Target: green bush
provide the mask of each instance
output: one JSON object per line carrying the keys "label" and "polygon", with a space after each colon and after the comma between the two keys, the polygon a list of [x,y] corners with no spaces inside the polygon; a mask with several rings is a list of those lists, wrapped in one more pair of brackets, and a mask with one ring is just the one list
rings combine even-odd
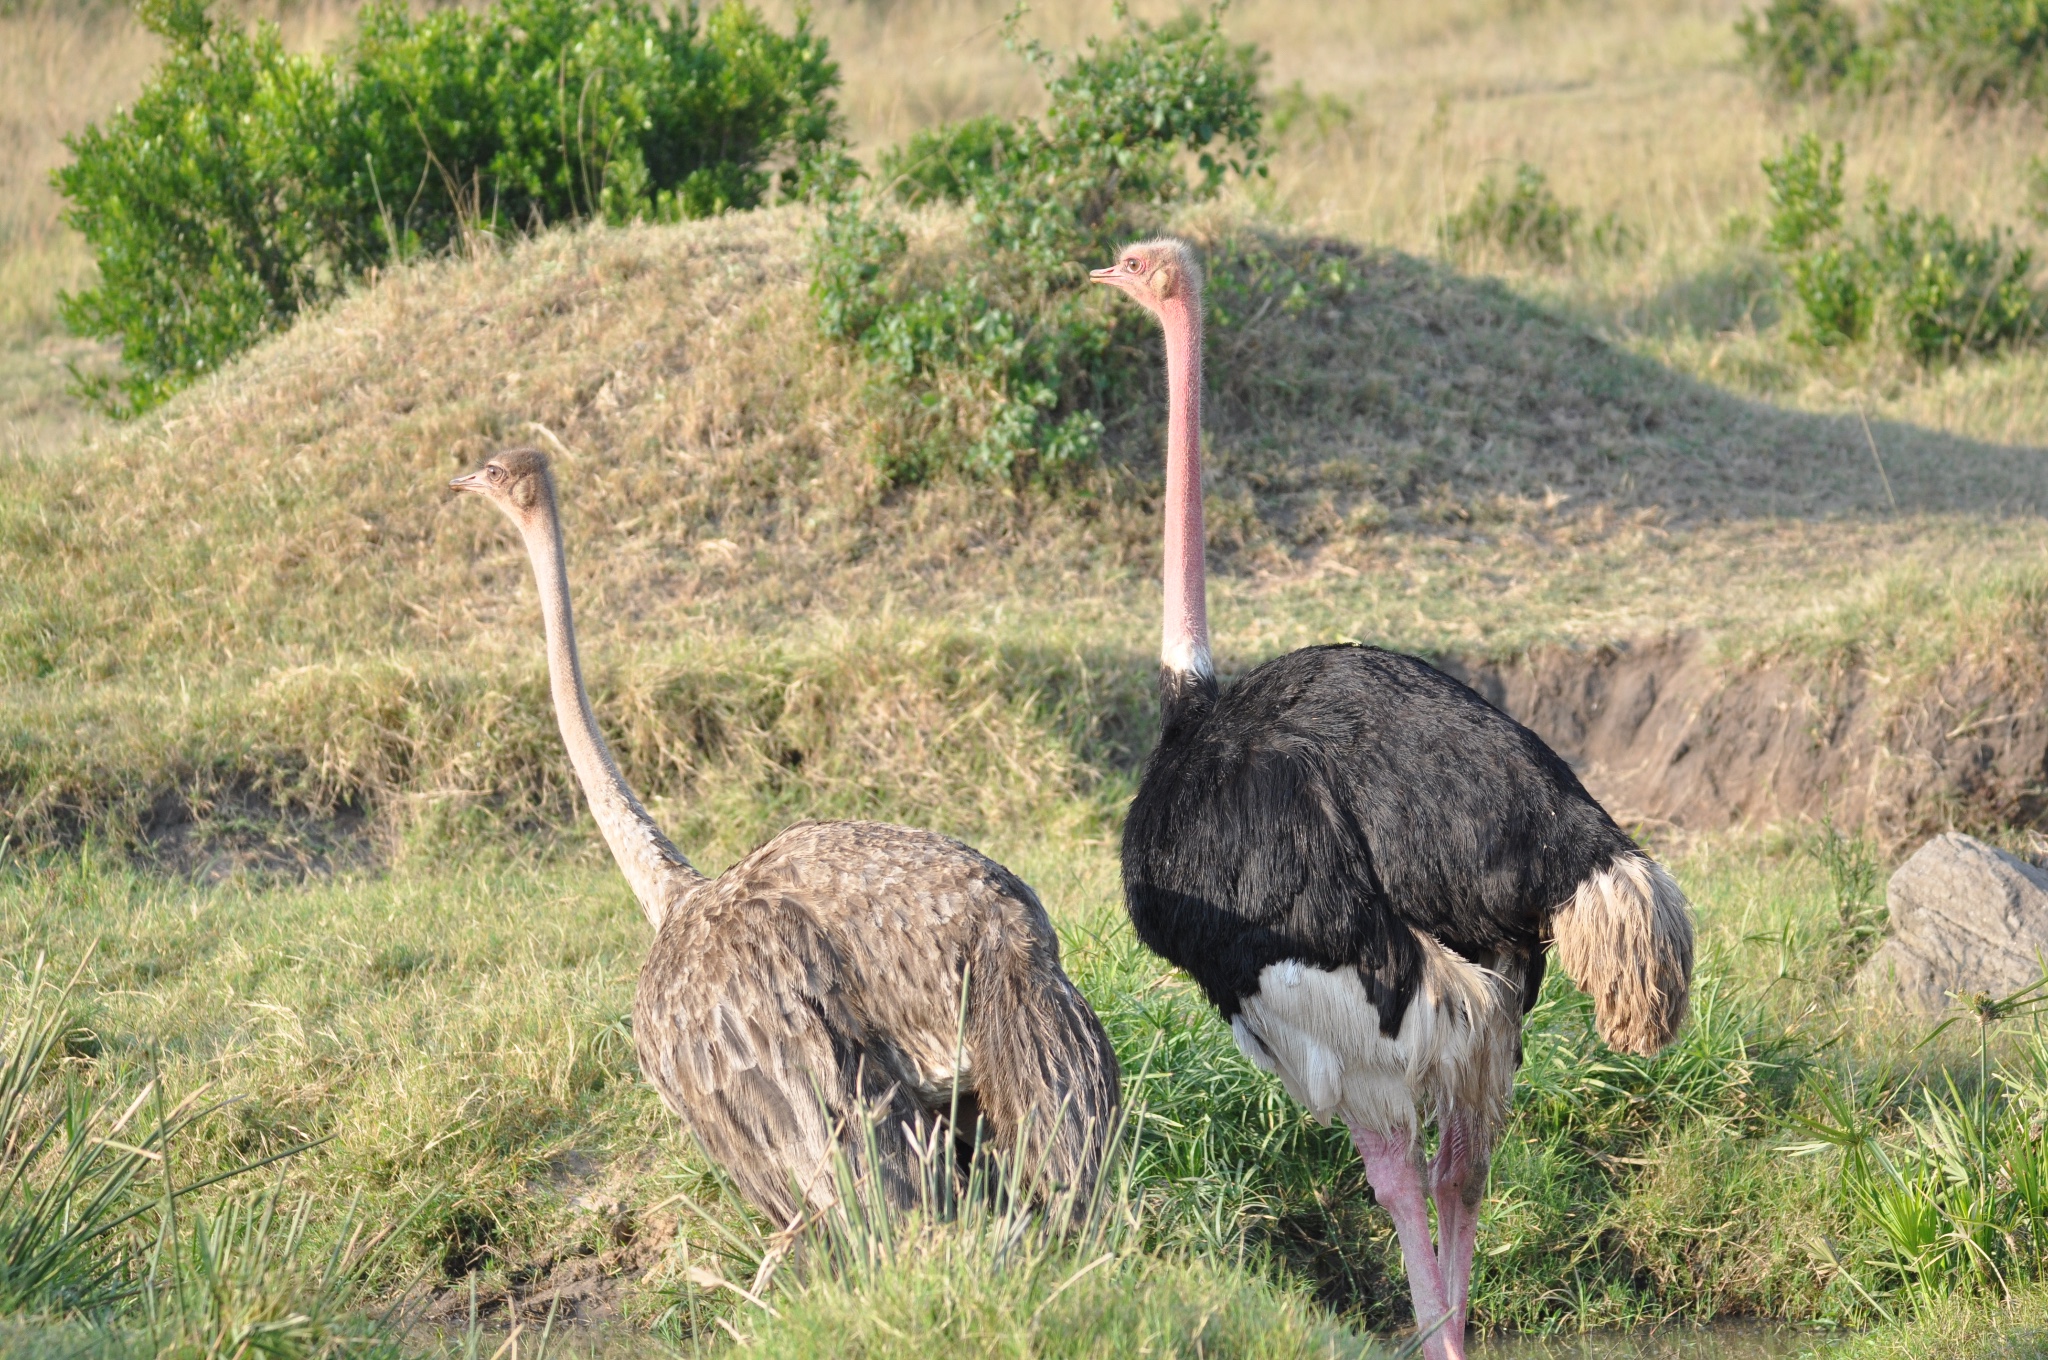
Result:
{"label": "green bush", "polygon": [[70,139],[74,160],[55,177],[101,267],[98,285],[64,301],[66,320],[79,333],[121,340],[127,372],[96,391],[110,405],[140,410],[204,373],[371,267],[483,236],[587,218],[686,217],[758,205],[776,188],[791,195],[844,166],[832,99],[838,71],[803,19],[785,36],[736,0],[699,19],[695,8],[658,13],[644,0],[502,0],[488,11],[442,8],[416,20],[394,0],[363,10],[355,37],[340,58],[292,57],[269,25],[248,33],[213,20],[205,0],[142,0],[142,19],[169,51],[132,108]]}
{"label": "green bush", "polygon": [[[502,0],[488,12],[443,7],[415,20],[399,0],[382,0],[365,11],[345,72],[352,140],[335,159],[350,175],[342,199],[360,211],[381,207],[405,251],[445,247],[469,216],[493,231],[585,218],[699,217],[762,203],[772,185],[765,163],[784,152],[792,160],[779,174],[784,192],[794,192],[805,169],[835,146],[835,67],[801,15],[791,36],[776,33],[753,11],[733,2],[711,10],[700,31],[696,9],[658,14],[643,0]],[[350,225],[357,234],[372,234],[382,221],[361,216]]]}
{"label": "green bush", "polygon": [[918,131],[905,144],[884,150],[878,159],[878,179],[899,202],[910,205],[932,202],[965,202],[978,184],[1003,173],[1031,151],[1019,125],[993,116],[985,116],[956,124],[944,124]]}
{"label": "green bush", "polygon": [[[916,482],[944,470],[1018,481],[1056,482],[1093,462],[1137,348],[1138,319],[1089,293],[1084,263],[1103,259],[1173,203],[1214,194],[1228,175],[1257,173],[1262,159],[1257,50],[1225,40],[1216,10],[1154,27],[1118,10],[1122,31],[1060,65],[1035,43],[1021,50],[1045,75],[1050,107],[1043,119],[1005,122],[986,118],[924,132],[881,157],[875,187],[832,211],[816,246],[813,287],[823,330],[877,363],[887,437],[878,440],[880,466],[891,483]],[[956,264],[932,276],[917,272],[896,209],[933,200],[961,203],[970,208],[974,243]]]}
{"label": "green bush", "polygon": [[105,400],[116,389],[135,410],[153,403],[337,289],[356,260],[332,229],[327,160],[321,149],[338,142],[339,94],[324,65],[287,55],[270,25],[249,33],[215,24],[200,0],[141,0],[140,18],[169,48],[161,64],[131,108],[67,141],[75,161],[57,172],[56,183],[72,202],[66,218],[91,244],[99,267],[98,285],[63,300],[64,320],[77,333],[120,340],[128,370],[118,383],[94,389]]}
{"label": "green bush", "polygon": [[1443,222],[1439,231],[1448,250],[1466,251],[1486,243],[1497,246],[1511,255],[1551,264],[1563,264],[1580,223],[1581,210],[1564,205],[1552,190],[1543,171],[1525,162],[1517,166],[1513,188],[1505,191],[1490,174],[1481,183],[1466,204]]}
{"label": "green bush", "polygon": [[1856,16],[1834,0],[1773,0],[1760,16],[1747,10],[1736,26],[1746,60],[1777,92],[1792,96],[1827,93],[1843,81],[1859,53]]}
{"label": "green bush", "polygon": [[2032,286],[2033,252],[2013,245],[2000,227],[1980,236],[1962,231],[1946,215],[1893,209],[1883,181],[1869,185],[1865,233],[1851,232],[1843,219],[1843,147],[1838,143],[1831,154],[1809,133],[1763,164],[1774,208],[1766,244],[1782,263],[1806,319],[1796,338],[1815,349],[1832,349],[1877,337],[1888,338],[1921,364],[1952,360],[1966,352],[1995,350],[2038,337],[2042,325],[2042,302]]}
{"label": "green bush", "polygon": [[1937,89],[1964,103],[1989,103],[2012,98],[2035,98],[2048,93],[2048,7],[2036,0],[1897,0],[1886,8],[1872,45],[1879,57],[1872,70],[1872,79]]}
{"label": "green bush", "polygon": [[2035,0],[1895,0],[1884,7],[1870,33],[1860,40],[1854,14],[1835,0],[1774,0],[1760,16],[1746,11],[1737,28],[1747,61],[1772,88],[1790,96],[1823,95],[1840,88],[1867,93],[1888,87],[1933,89],[1963,103],[1981,104],[2016,98],[2037,98],[2048,92],[2048,7]]}

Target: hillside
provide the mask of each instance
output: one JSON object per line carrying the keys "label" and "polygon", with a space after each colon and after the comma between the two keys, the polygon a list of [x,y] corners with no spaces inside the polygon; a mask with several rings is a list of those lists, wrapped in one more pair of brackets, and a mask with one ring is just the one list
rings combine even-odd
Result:
{"label": "hillside", "polygon": [[[942,818],[962,831],[1073,812],[1070,796],[1121,778],[1144,740],[1152,633],[1157,430],[1125,432],[1130,456],[1076,490],[1047,496],[969,482],[879,491],[859,368],[814,336],[803,280],[808,219],[788,209],[694,225],[551,234],[488,258],[399,271],[263,347],[156,416],[67,452],[14,454],[0,528],[0,702],[8,735],[0,791],[8,834],[31,841],[99,833],[184,844],[209,812],[301,818],[286,841],[331,838],[322,818],[395,830],[452,814],[558,818],[573,807],[554,752],[527,567],[504,527],[444,491],[445,479],[506,444],[540,443],[560,458],[579,615],[604,712],[636,780],[681,805],[687,838],[732,853],[791,808]],[[1855,740],[1879,744],[1899,707],[1965,666],[1991,706],[2038,692],[2045,451],[1973,441],[1891,420],[1801,412],[1727,393],[1615,346],[1559,313],[1409,255],[1265,229],[1219,211],[1184,223],[1244,298],[1238,317],[1211,334],[1210,504],[1221,656],[1234,669],[1306,640],[1346,637],[1423,651],[1465,668],[1548,654],[1570,691],[1583,650],[1683,642],[1697,698],[1771,669],[1772,705],[1828,676],[1875,705]],[[1637,793],[1623,801],[1649,818],[1704,825],[1821,811],[1821,774],[1789,802]],[[1329,304],[1289,318],[1233,263],[1276,257],[1347,280]],[[2038,734],[1982,725],[2010,765]],[[944,216],[923,220],[928,250],[958,249]],[[1537,722],[1569,747],[1573,716],[1555,712]]]}

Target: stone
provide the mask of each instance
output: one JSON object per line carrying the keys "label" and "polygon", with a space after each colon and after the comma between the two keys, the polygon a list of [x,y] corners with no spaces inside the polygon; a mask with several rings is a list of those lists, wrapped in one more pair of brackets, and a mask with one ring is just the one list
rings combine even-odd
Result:
{"label": "stone", "polygon": [[1910,1010],[1935,1014],[1953,1005],[1950,994],[1980,993],[2002,999],[2040,979],[2048,953],[2048,872],[1969,836],[1949,832],[1925,842],[1892,876],[1886,889],[1891,935],[1857,974],[1858,991],[1873,998],[1894,998]]}

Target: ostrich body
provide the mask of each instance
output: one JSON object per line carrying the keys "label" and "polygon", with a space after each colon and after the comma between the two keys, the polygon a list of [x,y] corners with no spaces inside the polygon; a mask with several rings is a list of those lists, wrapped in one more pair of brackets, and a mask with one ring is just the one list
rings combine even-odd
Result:
{"label": "ostrich body", "polygon": [[698,872],[662,833],[624,779],[599,730],[579,671],[554,483],[545,455],[528,448],[503,454],[451,485],[493,500],[521,532],[538,581],[554,705],[564,742],[597,824],[656,933],[636,990],[633,1027],[640,1069],[752,1203],[783,1225],[838,1202],[837,1157],[896,1209],[919,1205],[935,1166],[951,1177],[957,1141],[981,1118],[997,1151],[1015,1155],[1034,1194],[1069,1205],[1090,1192],[1118,1102],[1118,1067],[1102,1026],[1060,967],[1058,942],[1043,907],[1023,881],[963,843],[929,831],[865,822],[799,822],[712,879]]}
{"label": "ostrich body", "polygon": [[[1218,686],[1208,646],[1200,468],[1201,280],[1191,250],[1174,239],[1137,244],[1092,277],[1133,296],[1162,322],[1169,388],[1161,734],[1127,818],[1121,855],[1127,907],[1141,941],[1192,976],[1231,1025],[1239,1047],[1320,1118],[1346,1122],[1376,1197],[1394,1219],[1420,1328],[1442,1325],[1423,1347],[1430,1360],[1461,1360],[1477,1209],[1519,1061],[1521,1022],[1538,995],[1550,943],[1573,981],[1593,996],[1600,1034],[1616,1048],[1646,1055],[1668,1042],[1686,1014],[1692,951],[1690,912],[1677,884],[1621,831],[1563,761],[1534,734],[1422,660],[1367,646],[1313,646],[1268,661],[1225,690]],[[1425,1167],[1418,1127],[1427,1118],[1438,1126],[1436,1157]],[[1433,1244],[1427,1202],[1438,1214]]]}

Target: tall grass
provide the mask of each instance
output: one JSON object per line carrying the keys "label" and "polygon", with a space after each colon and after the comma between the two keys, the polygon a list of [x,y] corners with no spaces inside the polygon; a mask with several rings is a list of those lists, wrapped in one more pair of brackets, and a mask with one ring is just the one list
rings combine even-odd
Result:
{"label": "tall grass", "polygon": [[67,990],[49,986],[40,962],[10,988],[4,1025],[5,1057],[0,1062],[0,1253],[0,1313],[60,1313],[101,1308],[136,1291],[131,1262],[111,1237],[149,1207],[137,1205],[137,1181],[162,1162],[172,1136],[195,1117],[189,1103],[166,1114],[147,1085],[118,1111],[101,1103],[73,1078],[59,1071],[64,1040],[75,1032]]}
{"label": "tall grass", "polygon": [[81,1026],[72,988],[49,983],[40,961],[7,982],[0,1055],[0,1327],[19,1319],[45,1324],[23,1334],[35,1343],[81,1355],[187,1357],[191,1360],[290,1360],[395,1354],[394,1334],[382,1321],[360,1312],[357,1273],[366,1243],[346,1228],[353,1215],[343,1212],[340,1244],[321,1266],[308,1270],[303,1249],[314,1204],[308,1196],[284,1209],[277,1190],[232,1195],[213,1209],[180,1211],[180,1201],[300,1150],[295,1147],[253,1161],[239,1157],[193,1180],[179,1179],[177,1141],[215,1111],[196,1094],[171,1103],[155,1080],[115,1097],[95,1076],[97,1036]]}
{"label": "tall grass", "polygon": [[[1141,1079],[1110,1142],[1103,1174],[1089,1199],[1048,1213],[1024,1194],[1034,1169],[976,1157],[963,1190],[953,1192],[950,1174],[927,1174],[923,1207],[908,1214],[895,1213],[839,1160],[839,1205],[816,1214],[800,1240],[794,1227],[751,1241],[729,1236],[741,1280],[699,1266],[688,1271],[690,1316],[702,1331],[703,1305],[723,1303],[714,1325],[752,1350],[775,1357],[888,1360],[957,1354],[1103,1358],[1155,1354],[1196,1355],[1251,1360],[1363,1357],[1381,1352],[1318,1309],[1300,1285],[1277,1279],[1245,1241],[1241,1226],[1225,1226],[1223,1240],[1162,1239],[1157,1186],[1165,1169],[1148,1152],[1144,1130],[1178,1122],[1155,1105],[1164,1088]],[[950,1146],[934,1153],[951,1162]]]}

